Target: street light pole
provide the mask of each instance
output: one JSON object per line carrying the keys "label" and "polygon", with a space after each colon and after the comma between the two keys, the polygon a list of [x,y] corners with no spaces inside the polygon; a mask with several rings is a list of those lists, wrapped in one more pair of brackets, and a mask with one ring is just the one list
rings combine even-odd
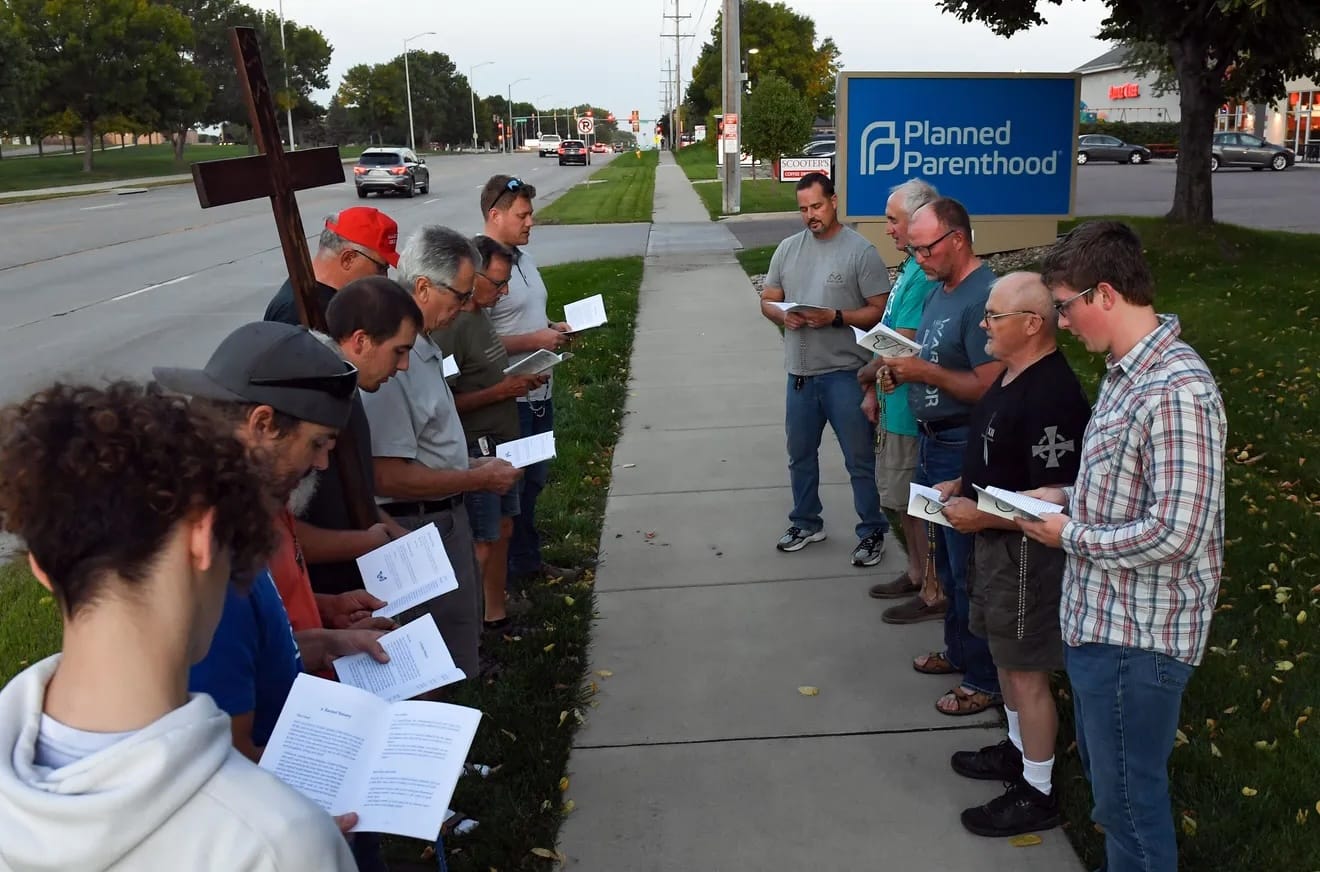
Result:
{"label": "street light pole", "polygon": [[410,78],[408,60],[408,43],[423,36],[436,34],[433,32],[424,32],[408,38],[403,41],[404,47],[405,79],[407,100],[409,135],[409,146],[415,153],[416,149],[411,97]]}
{"label": "street light pole", "polygon": [[512,85],[531,80],[527,77],[523,77],[511,83],[507,86],[508,100],[508,112],[509,116],[506,127],[507,138],[509,147],[508,150],[511,155],[514,150],[514,140],[513,136],[514,126],[514,112],[512,100]]}
{"label": "street light pole", "polygon": [[470,97],[472,120],[472,129],[473,145],[474,151],[478,146],[478,137],[475,114],[475,95],[473,83],[473,74],[475,69],[495,63],[493,61],[488,61],[469,66],[469,73]]}
{"label": "street light pole", "polygon": [[290,150],[296,150],[292,113],[292,96],[289,85],[289,66],[285,38],[285,25],[282,7],[282,0],[279,1],[279,10],[281,45],[281,50],[283,59],[286,99],[290,102],[286,105],[289,134],[289,142]]}

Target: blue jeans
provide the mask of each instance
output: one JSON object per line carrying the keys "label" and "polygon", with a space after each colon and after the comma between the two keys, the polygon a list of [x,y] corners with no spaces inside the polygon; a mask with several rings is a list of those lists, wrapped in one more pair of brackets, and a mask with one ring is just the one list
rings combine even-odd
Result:
{"label": "blue jeans", "polygon": [[1194,667],[1163,654],[1139,649],[1102,644],[1088,644],[1064,649],[1074,703],[1078,751],[1093,792],[1093,820],[1105,829],[1106,872],[1176,872],[1178,866],[1176,841],[1168,781],[1168,762],[1178,727],[1182,695]]}
{"label": "blue jeans", "polygon": [[794,506],[789,516],[790,524],[812,534],[822,529],[818,451],[826,422],[832,427],[838,440],[850,478],[855,509],[859,518],[855,530],[859,539],[878,533],[888,533],[888,522],[881,509],[875,478],[874,428],[861,410],[862,393],[854,372],[849,370],[813,376],[796,376],[789,374],[787,378],[786,429],[790,477]]}
{"label": "blue jeans", "polygon": [[[970,604],[968,572],[974,546],[974,535],[964,534],[944,525],[935,525],[935,563],[937,575],[949,604],[944,619],[945,656],[952,665],[964,671],[963,685],[972,690],[995,695],[1000,693],[999,677],[986,640],[972,634],[969,626]],[[923,433],[919,436],[916,483],[930,486],[960,477],[967,440],[967,427],[955,427],[930,436]]]}
{"label": "blue jeans", "polygon": [[[509,548],[508,569],[510,576],[539,573],[543,564],[540,536],[536,528],[536,500],[547,483],[550,461],[544,461],[524,468],[522,477],[518,485],[520,512],[513,519],[513,532]],[[520,423],[520,434],[523,438],[554,430],[553,401],[541,401],[517,403]]]}

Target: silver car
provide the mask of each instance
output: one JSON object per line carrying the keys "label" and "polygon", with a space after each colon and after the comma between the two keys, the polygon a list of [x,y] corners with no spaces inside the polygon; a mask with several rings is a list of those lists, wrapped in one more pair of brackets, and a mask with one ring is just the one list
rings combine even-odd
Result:
{"label": "silver car", "polygon": [[1293,165],[1296,157],[1293,151],[1282,146],[1273,144],[1251,134],[1232,132],[1221,132],[1214,135],[1212,143],[1211,172],[1217,171],[1221,166],[1248,166],[1257,171],[1268,167],[1275,171],[1281,171]]}
{"label": "silver car", "polygon": [[389,192],[400,193],[409,199],[416,193],[429,194],[429,172],[424,160],[420,158],[409,148],[395,147],[373,147],[364,150],[353,170],[357,196],[364,199],[371,192],[382,194]]}

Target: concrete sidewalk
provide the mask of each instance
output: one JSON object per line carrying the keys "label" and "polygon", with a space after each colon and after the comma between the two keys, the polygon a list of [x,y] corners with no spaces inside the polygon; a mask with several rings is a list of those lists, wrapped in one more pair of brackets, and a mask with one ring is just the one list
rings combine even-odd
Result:
{"label": "concrete sidewalk", "polygon": [[[956,681],[919,675],[910,668],[911,656],[940,647],[939,626],[893,627],[879,621],[884,604],[867,598],[867,586],[898,573],[904,559],[894,543],[881,566],[862,571],[849,565],[855,515],[837,444],[827,435],[822,448],[822,488],[829,540],[788,556],[774,550],[790,505],[783,432],[785,382],[780,335],[759,314],[750,283],[732,254],[737,243],[726,227],[709,221],[685,177],[666,152],[657,173],[655,222],[648,247],[624,432],[617,448],[596,585],[599,618],[593,635],[592,670],[610,670],[578,739],[569,764],[575,812],[566,819],[559,844],[569,867],[594,872],[816,870],[1017,870],[1063,872],[1081,869],[1062,830],[1044,833],[1044,845],[1023,849],[966,834],[958,820],[960,809],[998,795],[1001,785],[961,779],[947,765],[951,752],[994,743],[1004,736],[996,714],[959,719],[937,714],[933,702]],[[820,688],[817,697],[798,693],[807,685]]]}

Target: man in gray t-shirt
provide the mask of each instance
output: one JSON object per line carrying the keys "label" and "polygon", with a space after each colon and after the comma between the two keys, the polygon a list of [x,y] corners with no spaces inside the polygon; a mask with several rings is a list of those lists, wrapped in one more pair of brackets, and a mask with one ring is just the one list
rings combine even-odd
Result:
{"label": "man in gray t-shirt", "polygon": [[[806,229],[783,241],[774,253],[761,296],[761,313],[783,329],[787,379],[786,430],[793,501],[789,526],[775,547],[789,553],[825,538],[819,495],[819,446],[826,422],[833,428],[842,449],[859,520],[855,530],[860,541],[852,555],[853,566],[874,566],[882,557],[888,523],[881,509],[874,476],[874,428],[861,409],[863,397],[855,372],[869,362],[869,355],[856,343],[852,327],[869,330],[881,319],[890,287],[887,270],[873,244],[838,222],[833,182],[821,173],[810,173],[797,183],[797,200]],[[779,304],[786,302],[804,305],[786,311]]]}
{"label": "man in gray t-shirt", "polygon": [[[973,252],[970,218],[960,202],[942,197],[916,211],[910,222],[908,251],[927,275],[940,283],[929,293],[917,337],[923,349],[916,357],[884,358],[881,388],[891,393],[897,384],[910,383],[908,398],[919,429],[916,483],[932,487],[961,477],[970,411],[1005,368],[986,351],[988,336],[982,324],[994,274]],[[944,651],[919,655],[912,664],[916,670],[928,674],[964,673],[961,683],[936,702],[937,710],[950,715],[973,714],[1000,702],[999,678],[986,640],[973,635],[969,628],[970,602],[966,573],[975,537],[945,526],[933,524],[936,570],[945,598],[928,603],[919,596],[890,610],[888,614],[913,620],[944,608]]]}

